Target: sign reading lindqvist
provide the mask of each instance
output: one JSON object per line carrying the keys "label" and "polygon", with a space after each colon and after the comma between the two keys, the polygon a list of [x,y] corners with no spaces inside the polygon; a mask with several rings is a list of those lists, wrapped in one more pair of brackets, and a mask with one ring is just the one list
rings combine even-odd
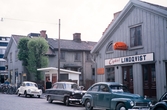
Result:
{"label": "sign reading lindqvist", "polygon": [[131,63],[143,62],[152,61],[154,60],[153,53],[147,53],[149,54],[144,54],[129,56],[116,58],[110,59],[106,59],[105,62],[105,66],[112,65],[124,64]]}

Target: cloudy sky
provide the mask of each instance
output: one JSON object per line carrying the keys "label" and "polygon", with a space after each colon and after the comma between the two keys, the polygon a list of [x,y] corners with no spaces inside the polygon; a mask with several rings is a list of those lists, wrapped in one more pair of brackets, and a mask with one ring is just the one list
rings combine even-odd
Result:
{"label": "cloudy sky", "polygon": [[[0,0],[0,36],[9,36],[9,37],[13,34],[22,35],[26,35],[30,33],[38,33],[42,30],[46,30],[49,38],[58,38],[59,27],[58,23],[60,18],[60,35],[61,39],[67,39],[72,40],[73,36],[73,33],[81,33],[81,39],[85,41],[98,41],[101,37],[103,32],[113,18],[113,14],[123,9],[125,5],[130,1],[128,0]],[[144,1],[160,5],[167,7],[167,0],[142,0]]]}

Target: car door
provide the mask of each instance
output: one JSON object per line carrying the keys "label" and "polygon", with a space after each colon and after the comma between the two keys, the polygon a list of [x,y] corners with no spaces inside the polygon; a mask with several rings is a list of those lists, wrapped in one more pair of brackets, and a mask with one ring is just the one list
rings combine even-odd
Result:
{"label": "car door", "polygon": [[20,85],[20,93],[23,94],[24,94],[25,83],[22,83],[21,87]]}
{"label": "car door", "polygon": [[92,101],[94,106],[96,106],[97,96],[99,88],[99,85],[97,85],[93,86],[89,91],[86,92],[92,96]]}
{"label": "car door", "polygon": [[111,99],[111,93],[109,88],[108,85],[106,85],[102,84],[102,86],[101,84],[97,95],[97,99],[96,103],[98,107],[110,108],[108,107],[110,107]]}

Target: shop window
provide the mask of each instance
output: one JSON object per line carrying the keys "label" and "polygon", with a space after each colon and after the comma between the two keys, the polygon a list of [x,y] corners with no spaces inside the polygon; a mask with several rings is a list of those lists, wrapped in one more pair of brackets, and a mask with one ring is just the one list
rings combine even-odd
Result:
{"label": "shop window", "polygon": [[106,68],[106,81],[109,82],[115,82],[115,71],[114,67],[109,67],[111,68]]}
{"label": "shop window", "polygon": [[142,46],[142,35],[141,28],[142,30],[141,25],[138,26],[130,28],[130,47]]}

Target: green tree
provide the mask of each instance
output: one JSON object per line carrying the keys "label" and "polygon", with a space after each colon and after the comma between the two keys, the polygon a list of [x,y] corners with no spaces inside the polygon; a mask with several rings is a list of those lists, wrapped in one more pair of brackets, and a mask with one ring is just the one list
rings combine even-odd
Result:
{"label": "green tree", "polygon": [[18,54],[18,59],[22,61],[22,65],[25,66],[29,65],[28,64],[28,50],[29,52],[27,45],[30,39],[31,38],[25,37],[24,37],[20,39],[18,46],[19,51]]}
{"label": "green tree", "polygon": [[40,37],[38,38],[36,38],[30,39],[27,46],[29,51],[28,54],[28,63],[27,68],[29,72],[29,73],[33,74],[34,78],[34,80],[37,80],[38,81],[42,79],[43,78],[41,72],[37,71],[38,68],[40,68],[48,66],[48,57],[46,56],[45,55],[49,48],[47,41],[44,38]]}

